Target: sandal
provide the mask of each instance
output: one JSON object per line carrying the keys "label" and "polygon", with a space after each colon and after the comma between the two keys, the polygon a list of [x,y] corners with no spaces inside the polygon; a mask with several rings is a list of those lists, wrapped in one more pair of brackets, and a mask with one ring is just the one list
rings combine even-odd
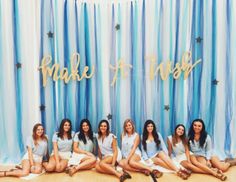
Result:
{"label": "sandal", "polygon": [[120,182],[124,182],[127,178],[128,180],[128,176],[124,174],[120,176]]}
{"label": "sandal", "polygon": [[183,172],[180,170],[177,172],[177,176],[181,177],[183,180],[187,180],[188,179],[188,175]]}
{"label": "sandal", "polygon": [[150,171],[148,170],[143,170],[142,172],[147,176],[151,175],[150,174]]}
{"label": "sandal", "polygon": [[227,178],[227,176],[223,174],[216,173],[214,176],[222,181],[225,181]]}
{"label": "sandal", "polygon": [[123,170],[124,175],[129,179],[131,179],[132,178],[130,174],[127,172]]}
{"label": "sandal", "polygon": [[154,175],[153,170],[150,174],[153,180],[153,182],[157,182],[155,174]]}
{"label": "sandal", "polygon": [[181,172],[186,174],[188,177],[191,176],[192,171],[191,171],[187,169],[183,168],[184,169],[180,169]]}
{"label": "sandal", "polygon": [[69,176],[71,176],[72,178],[73,174],[75,174],[77,171],[75,166],[74,166],[70,168],[68,172]]}
{"label": "sandal", "polygon": [[154,178],[159,178],[163,176],[163,173],[156,169],[154,169],[151,173],[156,177]]}

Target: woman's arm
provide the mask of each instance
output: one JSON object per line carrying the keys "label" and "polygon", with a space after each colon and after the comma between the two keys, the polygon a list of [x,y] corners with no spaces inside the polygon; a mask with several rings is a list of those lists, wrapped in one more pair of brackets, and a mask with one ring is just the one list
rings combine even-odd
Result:
{"label": "woman's arm", "polygon": [[58,148],[57,142],[53,142],[53,147],[54,157],[57,165],[59,163],[59,159]]}
{"label": "woman's arm", "polygon": [[172,150],[172,145],[169,138],[167,138],[168,151],[168,155],[171,157],[172,152],[173,148]]}
{"label": "woman's arm", "polygon": [[34,166],[33,156],[32,149],[31,147],[27,146],[28,156],[30,164],[30,166]]}
{"label": "woman's arm", "polygon": [[118,152],[117,145],[117,141],[113,136],[112,146],[113,152],[112,165],[113,166],[115,166],[115,164],[117,160]]}
{"label": "woman's arm", "polygon": [[91,153],[86,151],[79,148],[79,143],[78,142],[74,142],[73,145],[73,152],[81,154],[91,155]]}
{"label": "woman's arm", "polygon": [[98,147],[98,156],[100,160],[102,160],[102,156],[99,146]]}

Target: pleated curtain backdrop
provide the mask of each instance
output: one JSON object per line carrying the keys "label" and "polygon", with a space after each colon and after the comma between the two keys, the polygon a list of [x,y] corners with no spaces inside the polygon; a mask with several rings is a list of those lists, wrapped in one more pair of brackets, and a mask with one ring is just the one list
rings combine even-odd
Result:
{"label": "pleated curtain backdrop", "polygon": [[[236,155],[236,23],[236,1],[232,0],[188,0],[92,0],[0,0],[0,116],[0,163],[19,162],[25,150],[24,144],[27,136],[31,135],[33,126],[36,122],[42,122],[50,139],[64,117],[71,119],[74,130],[78,130],[81,119],[87,118],[92,122],[93,131],[97,131],[98,122],[110,114],[111,129],[117,136],[121,135],[124,119],[133,118],[137,130],[141,135],[145,119],[153,119],[164,138],[172,133],[176,124],[183,123],[188,128],[194,118],[202,118],[206,124],[206,128],[213,140],[215,152],[221,157]],[[61,68],[66,66],[70,72],[70,60],[73,53],[79,53],[80,57],[79,73],[82,74],[84,67],[89,66],[89,74],[93,65],[95,69],[93,77],[79,81],[70,80],[67,84],[60,80],[54,82],[50,76],[47,80],[47,84],[44,88],[42,72],[38,69],[44,57],[50,55],[52,59],[52,64],[60,64]],[[162,80],[159,73],[154,78],[150,79],[151,62],[149,58],[155,58],[155,67],[162,63],[170,61],[173,67],[176,63],[181,63],[182,55],[188,51],[192,53],[191,65],[201,58],[201,62],[197,64],[185,80],[183,72],[178,79],[174,79],[172,73],[166,80]],[[111,87],[115,72],[110,66],[116,66],[121,59],[125,64],[125,78],[119,70],[116,82]],[[126,66],[132,64],[132,68]]]}

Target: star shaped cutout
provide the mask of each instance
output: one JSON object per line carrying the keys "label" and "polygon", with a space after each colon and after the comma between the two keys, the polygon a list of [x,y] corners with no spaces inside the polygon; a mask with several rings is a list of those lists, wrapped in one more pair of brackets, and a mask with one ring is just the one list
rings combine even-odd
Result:
{"label": "star shaped cutout", "polygon": [[116,24],[115,29],[118,30],[120,29],[120,24]]}
{"label": "star shaped cutout", "polygon": [[21,68],[22,64],[18,62],[16,65],[16,67],[17,69]]}
{"label": "star shaped cutout", "polygon": [[40,108],[40,111],[44,111],[46,107],[45,105],[42,105],[38,108]]}
{"label": "star shaped cutout", "polygon": [[212,81],[212,84],[217,85],[219,81],[215,79]]}
{"label": "star shaped cutout", "polygon": [[47,33],[48,37],[49,38],[53,38],[54,34],[50,31]]}
{"label": "star shaped cutout", "polygon": [[200,36],[196,38],[197,43],[201,43],[202,39],[203,40]]}
{"label": "star shaped cutout", "polygon": [[164,108],[167,112],[170,108],[169,105],[165,105]]}
{"label": "star shaped cutout", "polygon": [[112,115],[110,113],[107,115],[107,119],[110,120],[112,119]]}

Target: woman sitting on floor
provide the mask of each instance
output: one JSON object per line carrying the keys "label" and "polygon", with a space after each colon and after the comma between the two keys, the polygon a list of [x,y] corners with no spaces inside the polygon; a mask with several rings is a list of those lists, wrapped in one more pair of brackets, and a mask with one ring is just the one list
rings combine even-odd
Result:
{"label": "woman sitting on floor", "polygon": [[29,175],[29,173],[39,174],[42,173],[42,162],[43,156],[47,155],[48,141],[48,140],[44,132],[44,128],[43,128],[42,124],[39,123],[34,125],[33,130],[33,135],[27,138],[26,144],[27,150],[27,151],[22,160],[21,165],[22,163],[22,168],[20,169],[13,169],[9,171],[1,171],[0,173],[0,177],[8,176],[21,177]]}
{"label": "woman sitting on floor", "polygon": [[145,165],[141,162],[141,152],[138,146],[140,142],[140,138],[138,134],[135,131],[135,127],[133,122],[131,119],[127,119],[124,123],[123,130],[123,132],[121,136],[122,150],[122,154],[123,158],[119,163],[123,168],[130,171],[139,172],[144,172],[144,174],[148,176],[151,174],[152,179],[153,177],[154,182],[156,181],[155,177],[159,177],[163,174],[157,170],[153,170],[152,168]]}
{"label": "woman sitting on floor", "polygon": [[52,140],[53,144],[53,152],[50,157],[49,162],[44,165],[45,168],[47,172],[63,172],[67,168],[68,162],[71,156],[73,139],[74,133],[72,130],[71,121],[68,119],[63,119],[61,122],[58,132],[54,133]]}
{"label": "woman sitting on floor", "polygon": [[181,177],[182,179],[186,179],[189,177],[190,173],[187,171],[177,167],[172,161],[168,155],[167,154],[167,150],[161,135],[160,133],[157,133],[155,123],[151,120],[147,120],[144,125],[142,143],[142,152],[143,158],[146,162],[147,161],[151,160],[154,164],[159,165],[167,169],[175,171],[177,175]]}
{"label": "woman sitting on floor", "polygon": [[116,136],[109,131],[109,124],[107,120],[101,120],[98,127],[98,133],[97,137],[98,145],[98,156],[100,160],[96,165],[96,170],[99,172],[108,174],[112,174],[116,176],[120,179],[120,182],[122,182],[131,177],[127,172],[120,171],[120,172],[116,170],[117,162],[118,162],[122,159],[121,152],[117,145],[117,143]]}
{"label": "woman sitting on floor", "polygon": [[175,131],[173,135],[168,136],[167,140],[168,146],[168,153],[171,158],[172,156],[172,160],[179,165],[180,165],[189,170],[190,170],[189,173],[192,171],[196,173],[206,173],[205,171],[198,167],[192,164],[191,160],[190,159],[190,153],[186,136],[185,127],[183,124],[179,124],[175,127]]}
{"label": "woman sitting on floor", "polygon": [[73,142],[74,140],[73,147],[73,154],[69,162],[70,167],[69,168],[69,175],[71,176],[78,171],[81,170],[91,169],[91,168],[95,167],[96,162],[96,158],[93,154],[94,150],[94,138],[92,128],[89,120],[87,119],[83,119],[80,124],[80,127],[79,132],[76,133]]}
{"label": "woman sitting on floor", "polygon": [[189,143],[190,151],[194,154],[190,156],[191,162],[196,166],[204,171],[206,172],[204,173],[210,174],[223,181],[227,179],[227,177],[221,171],[225,171],[230,167],[230,163],[221,162],[217,156],[213,156],[212,153],[212,148],[211,139],[210,137],[205,130],[205,125],[202,119],[195,119],[192,123],[188,133],[189,139]]}

